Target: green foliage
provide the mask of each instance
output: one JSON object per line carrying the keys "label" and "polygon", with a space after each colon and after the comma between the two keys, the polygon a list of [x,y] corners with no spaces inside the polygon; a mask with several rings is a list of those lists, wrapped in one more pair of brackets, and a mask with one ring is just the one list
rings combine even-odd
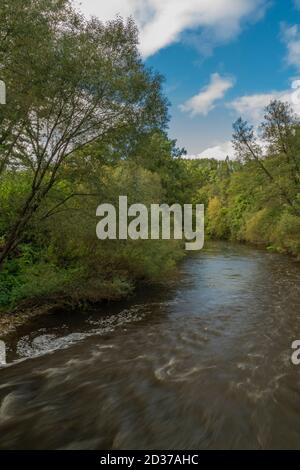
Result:
{"label": "green foliage", "polygon": [[234,144],[238,157],[236,161],[219,162],[213,159],[195,160],[179,160],[180,178],[177,195],[186,202],[205,204],[205,216],[206,236],[222,239],[229,239],[263,245],[271,249],[289,253],[299,257],[300,253],[300,122],[288,105],[274,100],[266,109],[265,118],[261,126],[261,136],[264,141],[264,149],[259,145],[253,128],[240,118],[234,125]]}
{"label": "green foliage", "polygon": [[286,212],[283,212],[272,232],[271,240],[274,246],[277,250],[290,253],[296,256],[300,259],[300,218]]}
{"label": "green foliage", "polygon": [[[95,231],[97,221],[95,211],[98,204],[102,202],[111,202],[117,206],[119,195],[128,195],[128,203],[142,202],[149,207],[151,203],[160,203],[163,199],[165,192],[162,187],[161,178],[158,173],[142,167],[134,158],[114,164],[91,165],[88,178],[84,173],[71,177],[72,186],[69,181],[70,171],[66,169],[65,176],[51,193],[36,215],[26,232],[25,241],[5,264],[0,274],[0,307],[13,307],[19,303],[57,301],[75,304],[98,302],[104,299],[114,300],[130,294],[138,281],[159,282],[171,275],[183,253],[182,244],[176,241],[147,240],[127,241],[111,240],[101,241],[97,239]],[[14,213],[14,198],[6,197],[6,213]],[[27,173],[18,173],[18,184],[20,189],[27,184]],[[7,177],[8,183],[3,185],[0,190],[6,195],[12,177],[8,172]],[[67,198],[74,193],[74,197]]]}
{"label": "green foliage", "polygon": [[274,228],[274,211],[267,208],[265,208],[256,212],[248,217],[245,224],[243,238],[247,241],[256,244],[261,244],[265,245],[270,243],[271,239],[271,234]]}
{"label": "green foliage", "polygon": [[33,301],[40,302],[58,298],[67,302],[94,302],[104,299],[114,299],[129,294],[138,280],[157,281],[170,273],[183,252],[179,243],[140,241],[134,243],[119,241],[100,242],[96,237],[96,208],[102,201],[117,204],[120,195],[127,195],[130,203],[139,202],[147,205],[175,200],[178,187],[183,188],[179,158],[183,152],[167,136],[165,131],[168,119],[168,103],[162,92],[162,77],[144,65],[139,54],[137,28],[132,19],[124,22],[120,17],[103,24],[95,18],[88,20],[78,14],[68,0],[38,0],[31,2],[24,0],[2,0],[0,12],[0,79],[6,82],[8,99],[0,111],[0,307],[10,308],[22,302]]}
{"label": "green foliage", "polygon": [[207,232],[211,237],[216,238],[227,238],[229,229],[227,222],[227,210],[222,203],[222,201],[216,196],[215,196],[209,200],[209,202],[206,214],[207,216]]}

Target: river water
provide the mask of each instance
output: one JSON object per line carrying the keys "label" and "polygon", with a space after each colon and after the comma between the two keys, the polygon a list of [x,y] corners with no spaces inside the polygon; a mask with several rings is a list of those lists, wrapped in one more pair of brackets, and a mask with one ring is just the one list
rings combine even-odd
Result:
{"label": "river water", "polygon": [[143,288],[130,302],[105,306],[99,311],[80,313],[63,312],[34,320],[10,337],[7,347],[7,365],[0,369],[0,449],[197,449],[300,448],[300,366],[291,364],[292,342],[300,337],[300,265],[287,257],[239,245],[216,243],[203,251],[184,260],[177,278],[163,288]]}

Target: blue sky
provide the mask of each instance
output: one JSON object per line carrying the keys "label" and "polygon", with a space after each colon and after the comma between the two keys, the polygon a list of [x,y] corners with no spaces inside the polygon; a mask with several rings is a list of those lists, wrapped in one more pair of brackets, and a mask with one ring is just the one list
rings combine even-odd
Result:
{"label": "blue sky", "polygon": [[291,102],[298,111],[295,95],[298,84],[295,80],[300,79],[300,0],[111,0],[107,2],[100,0],[81,0],[81,9],[87,14],[93,14],[106,21],[119,13],[123,16],[132,15],[136,20],[140,30],[140,50],[147,64],[157,70],[165,76],[165,91],[171,104],[170,136],[177,139],[179,146],[185,147],[189,155],[224,157],[233,153],[230,143],[233,122],[240,114],[257,125],[262,115],[264,106],[274,97]]}

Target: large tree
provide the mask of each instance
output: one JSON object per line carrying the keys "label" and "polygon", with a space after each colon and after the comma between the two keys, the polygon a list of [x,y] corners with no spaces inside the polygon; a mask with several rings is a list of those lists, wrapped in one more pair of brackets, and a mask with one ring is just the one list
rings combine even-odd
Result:
{"label": "large tree", "polygon": [[[1,129],[1,172],[26,171],[30,176],[30,187],[22,204],[17,210],[0,252],[0,265],[7,258],[22,240],[26,228],[58,180],[69,158],[89,144],[106,138],[109,134],[135,128],[138,132],[164,128],[167,121],[167,105],[161,93],[161,77],[144,67],[138,52],[138,32],[132,20],[124,21],[120,18],[104,24],[94,18],[88,21],[74,12],[67,1],[39,0],[29,3],[25,0],[10,0],[4,15],[0,16],[1,55],[5,53],[7,43],[7,59],[3,61],[1,73],[8,87],[8,101],[0,119]],[[12,4],[24,9],[22,23],[16,20]],[[32,23],[31,6],[35,17],[39,20],[37,34]],[[18,89],[18,75],[21,70],[20,86]],[[14,26],[6,28],[7,22]]]}

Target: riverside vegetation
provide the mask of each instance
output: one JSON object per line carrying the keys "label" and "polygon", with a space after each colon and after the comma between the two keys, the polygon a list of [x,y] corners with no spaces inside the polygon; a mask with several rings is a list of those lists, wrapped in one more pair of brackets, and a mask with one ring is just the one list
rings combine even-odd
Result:
{"label": "riverside vegetation", "polygon": [[31,2],[24,0],[3,0],[0,13],[0,79],[6,83],[7,105],[0,105],[0,307],[2,311],[54,301],[74,305],[98,302],[104,299],[117,299],[131,293],[137,281],[158,282],[169,276],[184,253],[182,242],[161,240],[113,240],[99,241],[96,236],[96,207],[103,202],[116,204],[120,195],[127,195],[129,203],[206,204],[206,232],[208,237],[250,242],[300,257],[300,122],[287,104],[275,101],[268,106],[260,132],[265,144],[262,149],[258,144],[252,127],[240,118],[234,125],[233,137],[238,159],[220,162],[213,159],[189,160],[167,135],[168,105],[162,90],[162,77],[144,65],[138,53],[138,31],[133,21],[119,18],[104,24],[95,19],[88,20],[75,12],[68,1],[38,0]]}

